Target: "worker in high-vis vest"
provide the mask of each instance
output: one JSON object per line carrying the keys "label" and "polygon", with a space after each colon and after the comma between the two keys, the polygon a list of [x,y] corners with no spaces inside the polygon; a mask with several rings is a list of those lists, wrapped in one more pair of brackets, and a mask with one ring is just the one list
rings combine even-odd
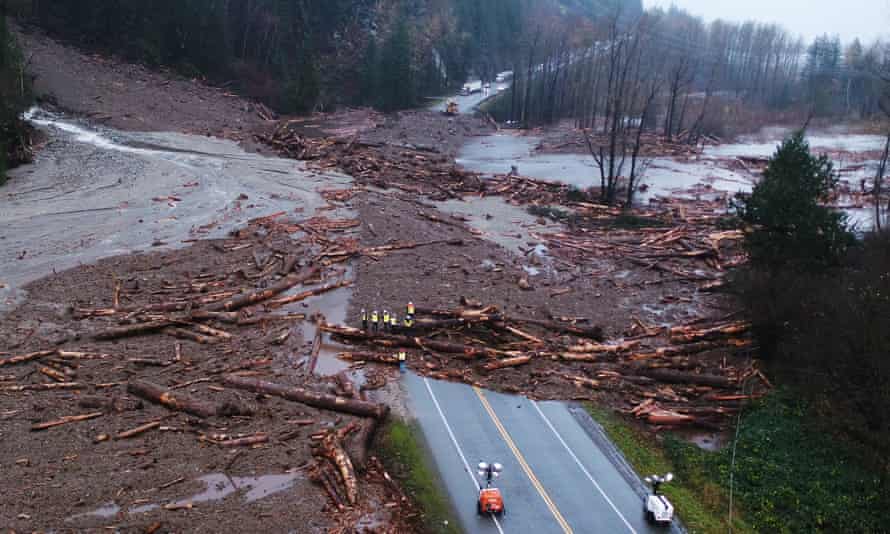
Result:
{"label": "worker in high-vis vest", "polygon": [[394,333],[398,332],[399,325],[396,313],[392,313],[390,319],[390,331]]}
{"label": "worker in high-vis vest", "polygon": [[367,312],[363,307],[361,310],[361,318],[362,330],[367,331],[368,327],[368,316]]}
{"label": "worker in high-vis vest", "polygon": [[377,310],[373,310],[371,314],[371,325],[373,332],[377,332],[379,325],[379,314]]}
{"label": "worker in high-vis vest", "polygon": [[404,319],[404,325],[405,329],[409,329],[413,328],[414,324],[414,319],[413,315],[407,315]]}
{"label": "worker in high-vis vest", "polygon": [[399,364],[400,372],[404,373],[406,370],[406,365],[407,355],[405,351],[400,351],[397,356]]}
{"label": "worker in high-vis vest", "polygon": [[414,316],[415,314],[415,307],[413,302],[409,302],[407,305],[406,315]]}
{"label": "worker in high-vis vest", "polygon": [[390,325],[390,314],[387,310],[383,310],[383,330],[385,331],[389,329]]}

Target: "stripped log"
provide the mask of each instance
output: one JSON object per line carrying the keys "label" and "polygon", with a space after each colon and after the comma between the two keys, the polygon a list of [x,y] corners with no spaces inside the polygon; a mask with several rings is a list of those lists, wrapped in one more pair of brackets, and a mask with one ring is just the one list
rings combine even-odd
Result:
{"label": "stripped log", "polygon": [[736,386],[736,382],[726,376],[689,373],[666,369],[658,369],[645,368],[637,370],[637,374],[665,383],[703,385],[721,388],[732,388]]}
{"label": "stripped log", "polygon": [[391,354],[387,354],[371,352],[342,352],[338,354],[338,358],[349,361],[360,362],[370,362],[386,364],[398,365],[399,361],[397,356]]}
{"label": "stripped log", "polygon": [[103,341],[111,340],[154,332],[170,326],[175,322],[168,320],[157,320],[136,324],[110,328],[93,334],[93,339]]}
{"label": "stripped log", "polygon": [[558,321],[542,320],[530,318],[510,316],[505,316],[504,319],[509,322],[518,323],[522,323],[537,326],[552,331],[564,334],[569,334],[598,341],[604,340],[604,333],[602,328],[598,326],[593,326],[585,327]]}
{"label": "stripped log", "polygon": [[386,347],[400,347],[417,348],[434,352],[457,354],[459,358],[471,360],[483,357],[495,358],[503,356],[514,357],[515,353],[488,348],[416,337],[372,333],[345,326],[323,325],[320,328],[327,332],[349,339],[363,341]]}
{"label": "stripped log", "polygon": [[750,328],[751,324],[747,322],[737,322],[712,327],[704,329],[695,329],[688,326],[683,326],[671,328],[670,333],[670,338],[673,343],[689,343],[723,337],[736,336],[746,333]]}
{"label": "stripped log", "polygon": [[46,357],[52,356],[57,354],[57,350],[50,350],[48,351],[40,351],[4,359],[0,360],[0,367],[22,363],[40,359]]}
{"label": "stripped log", "polygon": [[273,309],[296,302],[334,290],[352,285],[352,281],[343,280],[335,283],[327,284],[321,287],[305,291],[297,294],[268,301],[265,305],[267,309]]}
{"label": "stripped log", "polygon": [[215,443],[223,447],[233,447],[252,446],[268,442],[270,437],[264,433],[257,433],[256,435],[241,438],[227,439],[228,440],[216,441]]}
{"label": "stripped log", "polygon": [[176,338],[190,340],[200,344],[214,344],[220,341],[219,338],[203,335],[183,328],[172,327],[165,330],[166,334]]}
{"label": "stripped log", "polygon": [[30,429],[32,431],[38,431],[74,422],[82,421],[97,418],[103,415],[103,412],[95,412],[87,414],[68,416],[55,420],[32,425]]}
{"label": "stripped log", "polygon": [[66,382],[62,383],[53,383],[35,384],[21,385],[5,386],[1,388],[0,391],[16,392],[27,391],[38,391],[61,390],[70,390],[83,389],[86,387],[84,384],[75,382]]}
{"label": "stripped log", "polygon": [[136,427],[130,430],[121,432],[113,438],[117,440],[126,439],[137,436],[149,430],[160,427],[162,420],[157,420]]}
{"label": "stripped log", "polygon": [[356,429],[355,422],[338,431],[326,433],[317,451],[322,456],[330,461],[336,468],[345,489],[347,501],[350,505],[354,505],[357,501],[358,495],[358,486],[353,464],[343,445],[344,436]]}
{"label": "stripped log", "polygon": [[213,416],[217,414],[218,409],[215,405],[195,399],[184,394],[177,393],[175,394],[163,387],[158,385],[143,381],[130,381],[127,386],[127,391],[132,394],[155,403],[160,404],[172,410],[185,412],[200,417],[204,418]]}
{"label": "stripped log", "polygon": [[295,275],[289,275],[277,283],[272,285],[265,289],[239,295],[228,300],[212,303],[204,308],[208,311],[233,311],[248,306],[256,304],[273,297],[295,286],[313,278],[319,274],[320,269],[316,267]]}
{"label": "stripped log", "polygon": [[527,364],[532,360],[532,356],[528,355],[492,361],[483,366],[485,370],[490,371],[506,368],[516,367]]}
{"label": "stripped log", "polygon": [[374,403],[356,399],[348,399],[343,397],[311,391],[304,388],[283,385],[261,380],[232,375],[228,375],[223,378],[223,382],[231,387],[279,397],[311,406],[361,416],[382,419],[388,414],[389,409],[387,405]]}

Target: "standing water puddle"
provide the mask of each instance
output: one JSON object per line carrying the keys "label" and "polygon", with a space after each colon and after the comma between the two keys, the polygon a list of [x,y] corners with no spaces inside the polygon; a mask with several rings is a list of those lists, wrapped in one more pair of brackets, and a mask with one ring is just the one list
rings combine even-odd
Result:
{"label": "standing water puddle", "polygon": [[[738,192],[750,192],[759,176],[746,171],[743,165],[735,165],[740,157],[767,158],[774,153],[785,130],[773,128],[764,130],[763,136],[743,138],[743,142],[705,147],[702,154],[690,159],[654,158],[646,163],[643,181],[647,188],[637,194],[636,201],[644,204],[657,197],[670,197],[712,199],[728,198]],[[600,173],[591,156],[584,154],[538,154],[534,150],[541,138],[507,133],[502,133],[474,139],[461,149],[456,161],[466,169],[485,174],[507,174],[515,165],[520,175],[543,180],[557,181],[583,189],[600,186]],[[882,136],[829,133],[814,133],[808,137],[813,152],[869,153],[882,150],[885,140]],[[875,175],[876,161],[861,162],[845,172],[845,161],[835,161],[835,166],[840,172],[840,178],[850,186],[858,189],[863,180],[870,182]],[[850,218],[851,222],[866,230],[873,222],[873,212],[866,206],[845,205],[842,199],[841,206]]]}
{"label": "standing water puddle", "polygon": [[[293,487],[298,479],[304,478],[299,472],[274,474],[251,477],[234,477],[221,473],[216,473],[203,476],[196,480],[205,484],[205,489],[197,494],[166,504],[172,508],[184,507],[192,504],[222,500],[242,490],[244,502],[251,503],[277,493],[285,491]],[[123,513],[133,515],[147,513],[159,508],[163,505],[155,503],[143,504],[129,507],[126,511],[119,505],[113,502],[109,502],[92,511],[68,517],[68,521],[92,517],[103,518],[111,518]]]}

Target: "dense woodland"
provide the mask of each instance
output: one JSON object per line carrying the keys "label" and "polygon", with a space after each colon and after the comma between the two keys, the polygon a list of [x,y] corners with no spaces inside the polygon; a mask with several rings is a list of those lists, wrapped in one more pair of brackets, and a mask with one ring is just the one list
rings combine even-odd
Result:
{"label": "dense woodland", "polygon": [[5,169],[28,160],[28,133],[20,115],[28,105],[30,93],[28,79],[25,75],[22,55],[8,29],[5,11],[0,3],[0,186],[6,181]]}

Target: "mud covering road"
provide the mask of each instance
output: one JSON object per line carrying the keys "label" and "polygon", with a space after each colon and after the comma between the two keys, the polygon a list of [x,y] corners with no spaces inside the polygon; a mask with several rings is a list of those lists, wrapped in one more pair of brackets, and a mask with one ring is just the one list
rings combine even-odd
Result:
{"label": "mud covering road", "polygon": [[332,172],[322,174],[306,170],[303,163],[248,154],[231,141],[172,133],[129,133],[86,126],[73,119],[64,119],[38,110],[33,113],[35,122],[48,133],[48,140],[33,164],[11,171],[9,183],[0,192],[0,311],[21,297],[20,286],[39,277],[105,257],[167,247],[182,247],[190,240],[220,236],[250,219],[281,211],[308,216],[325,202],[316,190],[347,183],[349,178]]}

